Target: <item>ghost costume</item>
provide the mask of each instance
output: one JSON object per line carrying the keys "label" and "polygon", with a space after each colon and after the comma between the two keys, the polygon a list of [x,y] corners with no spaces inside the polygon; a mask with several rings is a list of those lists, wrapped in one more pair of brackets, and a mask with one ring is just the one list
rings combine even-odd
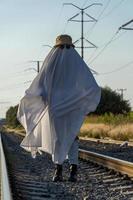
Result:
{"label": "ghost costume", "polygon": [[20,122],[24,127],[26,131],[26,135],[21,144],[22,147],[31,152],[33,157],[35,157],[37,152],[41,150],[47,152],[52,155],[52,159],[54,163],[62,164],[66,158],[73,143],[77,135],[84,120],[85,115],[95,110],[99,102],[101,93],[100,87],[97,84],[89,68],[77,52],[73,47],[61,49],[54,46],[44,61],[41,69],[39,73],[33,81],[31,85],[28,90],[26,90],[25,95],[21,100],[19,105],[18,112],[17,116]]}

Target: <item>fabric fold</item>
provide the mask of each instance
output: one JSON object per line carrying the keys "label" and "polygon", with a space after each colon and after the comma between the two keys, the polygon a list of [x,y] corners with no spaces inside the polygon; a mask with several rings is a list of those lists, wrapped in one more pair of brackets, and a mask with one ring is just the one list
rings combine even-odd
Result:
{"label": "fabric fold", "polygon": [[53,48],[48,55],[44,61],[41,70],[32,83],[28,90],[26,90],[25,95],[21,100],[19,105],[17,117],[20,122],[24,127],[26,131],[26,135],[24,139],[20,145],[27,150],[31,151],[34,156],[38,150],[42,150],[51,154],[54,162],[62,163],[65,159],[72,144],[79,131],[84,119],[85,115],[95,110],[100,100],[101,93],[101,89],[97,84],[89,68],[78,54],[75,49],[71,47],[70,49]]}

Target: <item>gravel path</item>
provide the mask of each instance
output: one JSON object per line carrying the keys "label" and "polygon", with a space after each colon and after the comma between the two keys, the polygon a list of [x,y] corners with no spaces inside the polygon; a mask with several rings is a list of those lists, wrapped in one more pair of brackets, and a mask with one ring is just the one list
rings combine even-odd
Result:
{"label": "gravel path", "polygon": [[129,180],[124,180],[123,177],[119,177],[117,174],[111,175],[110,171],[95,165],[89,162],[80,161],[79,165],[78,174],[78,179],[77,183],[72,183],[67,181],[69,173],[68,168],[69,166],[67,160],[63,166],[64,182],[54,183],[51,181],[53,176],[54,166],[49,155],[45,153],[35,159],[31,158],[31,155],[22,149],[19,145],[22,138],[18,136],[11,134],[3,134],[3,138],[6,155],[8,159],[8,166],[10,174],[10,178],[13,194],[15,200],[69,200],[133,200],[133,183]]}
{"label": "gravel path", "polygon": [[112,144],[110,143],[106,144],[108,143],[97,142],[86,140],[80,140],[80,148],[81,148],[91,151],[107,155],[113,157],[117,158],[131,162],[133,162],[133,146],[122,147],[121,148],[119,144]]}

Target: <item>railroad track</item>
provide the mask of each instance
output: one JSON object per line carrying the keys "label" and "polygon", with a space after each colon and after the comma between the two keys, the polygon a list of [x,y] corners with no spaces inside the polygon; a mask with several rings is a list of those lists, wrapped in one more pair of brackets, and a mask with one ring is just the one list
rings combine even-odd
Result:
{"label": "railroad track", "polygon": [[125,145],[121,146],[120,144],[124,143],[122,142],[119,144],[114,143],[116,142],[112,143],[105,143],[100,140],[93,141],[89,140],[85,140],[82,138],[79,143],[80,143],[80,148],[82,148],[86,150],[94,152],[105,155],[116,158],[123,160],[128,161],[133,163],[133,146],[127,145]]}
{"label": "railroad track", "polygon": [[46,199],[55,200],[61,199],[60,200],[78,199],[91,200],[133,200],[133,183],[132,179],[133,175],[133,163],[122,161],[118,159],[114,159],[110,157],[95,153],[86,151],[82,149],[79,150],[79,156],[81,159],[79,165],[78,179],[77,183],[72,183],[67,181],[69,172],[68,168],[69,166],[68,162],[65,162],[63,167],[64,171],[64,181],[60,183],[54,183],[51,181],[53,176],[54,166],[49,155],[45,153],[41,156],[39,156],[35,159],[31,158],[30,154],[21,149],[19,145],[21,138],[15,135],[7,134],[3,134],[3,140],[5,152],[6,153],[7,163],[13,199],[18,200],[42,200]]}
{"label": "railroad track", "polygon": [[91,161],[98,164],[108,168],[111,169],[115,170],[115,171],[120,173],[124,175],[126,177],[128,177],[132,179],[133,181],[133,163],[125,161],[115,158],[108,156],[107,156],[93,152],[81,149],[79,149],[79,157],[84,160]]}
{"label": "railroad track", "polygon": [[3,146],[1,138],[1,133],[0,136],[0,175],[1,181],[0,188],[1,186],[0,193],[1,200],[12,200],[12,196],[10,187],[9,182],[7,169],[5,157],[4,153]]}

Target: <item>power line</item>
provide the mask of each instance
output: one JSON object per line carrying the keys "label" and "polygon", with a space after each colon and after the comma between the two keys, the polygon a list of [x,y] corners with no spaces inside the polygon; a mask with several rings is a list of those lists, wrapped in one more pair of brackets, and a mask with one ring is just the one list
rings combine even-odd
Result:
{"label": "power line", "polygon": [[[103,9],[99,15],[97,19],[97,23],[96,21],[92,26],[91,29],[88,30],[85,35],[88,35],[89,37],[96,26],[99,21],[100,17],[102,16],[104,12],[107,8],[109,5],[111,1],[112,0],[108,0],[108,1]],[[88,60],[90,60],[90,58],[92,58],[95,54],[98,48],[96,48],[94,52],[93,50],[93,52],[89,58]],[[89,35],[88,34],[89,32]]]}
{"label": "power line", "polygon": [[[89,63],[89,64],[93,63],[96,59],[97,58],[101,55],[106,48],[112,43],[117,33],[117,31],[111,38],[104,46],[98,54],[93,58],[92,59]],[[88,63],[88,60],[87,61]]]}
{"label": "power line", "polygon": [[113,13],[111,12],[113,12],[126,0],[120,0],[118,4],[117,4],[104,16],[99,20],[102,20],[111,14]]}
{"label": "power line", "polygon": [[63,9],[63,5],[61,5],[61,8],[59,12],[58,13],[57,19],[53,28],[53,29],[56,34],[59,27],[59,21],[60,21]]}
{"label": "power line", "polygon": [[88,30],[85,35],[87,35],[89,32],[89,37],[91,32],[92,34],[92,31],[97,24],[100,19],[100,18],[103,14],[105,10],[106,10],[109,5],[111,1],[112,0],[108,0],[105,6],[99,15],[98,14],[97,21],[92,25],[91,29]]}
{"label": "power line", "polygon": [[89,0],[85,0],[82,6],[82,8],[85,6],[88,1]]}
{"label": "power line", "polygon": [[[30,70],[29,69],[31,69],[29,64],[29,69],[24,69],[23,71],[19,71],[20,72],[12,73],[7,76],[7,75],[6,76],[2,76],[0,79],[3,80],[7,81],[7,79],[15,79],[15,78],[20,78],[21,76],[25,76],[30,74],[26,74],[25,72]],[[31,74],[30,75],[31,75]]]}
{"label": "power line", "polygon": [[[97,21],[96,19],[84,11],[87,9],[93,6],[99,5],[103,5],[100,3],[93,3],[88,6],[84,7],[86,8],[81,8],[76,5],[72,3],[65,3],[62,5],[70,5],[74,7],[75,7],[81,11],[69,19],[67,20],[69,21],[76,22],[80,22],[81,24],[81,38],[75,41],[74,44],[78,42],[80,39],[81,41],[81,46],[75,47],[77,48],[81,48],[81,55],[83,59],[84,57],[84,48],[97,48],[97,46],[93,44],[93,43],[86,39],[85,39],[84,34],[84,22],[93,22]],[[86,40],[86,42],[90,44],[92,46],[87,47],[84,47],[84,40]],[[76,18],[76,17],[80,15],[81,13],[81,20],[74,19]],[[85,15],[90,19],[88,20],[84,20],[84,15]]]}
{"label": "power line", "polygon": [[3,92],[13,89],[21,88],[20,87],[25,85],[26,84],[33,82],[31,81],[26,81],[26,82],[15,84],[10,84],[9,88],[8,86],[1,88],[0,89],[1,92]]}
{"label": "power line", "polygon": [[126,64],[114,70],[108,72],[102,73],[98,73],[98,75],[106,75],[114,73],[123,69],[126,68],[132,64],[133,64],[133,61],[131,61]]}
{"label": "power line", "polygon": [[65,25],[62,32],[64,34],[65,33],[68,26],[68,20],[65,24]]}
{"label": "power line", "polygon": [[100,45],[102,46],[98,48],[102,48],[100,52],[94,57],[94,60],[90,61],[89,60],[92,58],[93,59],[93,56],[97,50],[97,48],[94,53],[93,51],[93,53],[87,61],[87,64],[89,62],[89,64],[92,62],[103,53],[104,50],[113,42],[117,40],[121,37],[127,32],[125,31],[121,33],[116,37],[116,36],[119,32],[118,30],[111,38],[108,42],[102,45]]}
{"label": "power line", "polygon": [[[85,35],[87,35],[89,32],[89,37],[90,35],[91,34],[93,30],[96,26],[100,18],[109,5],[111,1],[112,0],[108,0],[105,6],[102,11],[99,15],[96,22],[92,25],[91,29],[88,30],[90,31],[87,31]],[[94,52],[93,50],[93,52],[89,58],[88,60],[89,60],[93,57],[96,52],[98,48],[96,48]]]}
{"label": "power line", "polygon": [[0,101],[0,104],[9,104],[11,102],[7,101]]}
{"label": "power line", "polygon": [[[99,54],[96,55],[94,59],[93,57],[93,60],[89,63],[92,63],[105,49],[108,45],[114,41],[119,38],[124,34],[125,34],[126,31],[122,33],[122,34],[115,38],[115,35],[118,34],[118,33],[120,29],[120,27],[118,30],[108,43],[107,43],[99,53]],[[107,75],[121,70],[127,67],[132,64],[133,64],[133,61],[131,61],[126,64],[112,71],[107,72],[103,73],[98,73],[98,75]],[[133,23],[132,19],[131,21],[123,25],[125,26],[131,23],[132,21]]]}
{"label": "power line", "polygon": [[120,34],[118,36],[114,38],[112,42],[116,41],[118,39],[123,36],[126,32],[127,31],[124,31],[120,33],[119,32],[119,31],[116,32]]}
{"label": "power line", "polygon": [[[93,28],[95,27],[99,20],[100,22],[103,18],[104,20],[104,18],[105,17],[112,13],[113,10],[117,8],[122,4],[124,0],[121,0],[118,4],[114,6],[110,12],[105,16],[102,18],[100,19],[101,16],[105,10],[108,6],[111,1],[112,0],[109,0],[103,10],[100,14],[100,16],[98,16],[98,21],[96,22],[95,23],[90,30],[92,33]],[[109,42],[105,43],[105,45],[98,55],[97,54],[94,58],[95,59],[90,62],[93,62],[98,56],[99,58],[99,56],[106,48],[109,44],[116,40],[124,34],[125,32],[124,33],[115,38],[111,38],[111,40]],[[94,54],[97,52],[97,48],[94,53],[93,51],[93,53],[91,57],[90,55],[90,57],[87,61],[87,62],[92,58],[93,58]],[[116,33],[117,34],[119,31],[116,32]]]}

